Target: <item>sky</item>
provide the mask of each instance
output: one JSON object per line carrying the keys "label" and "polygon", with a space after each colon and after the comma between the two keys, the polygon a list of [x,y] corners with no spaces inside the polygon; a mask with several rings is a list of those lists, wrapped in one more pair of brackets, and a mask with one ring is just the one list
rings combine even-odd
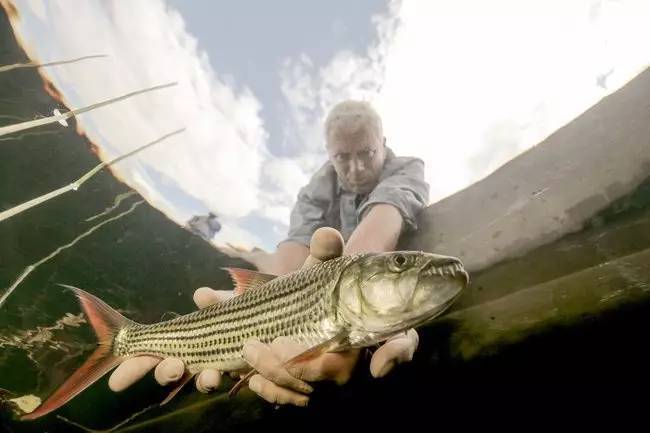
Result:
{"label": "sky", "polygon": [[149,86],[177,81],[177,86],[137,97],[78,116],[79,126],[101,148],[103,159],[115,157],[183,126],[187,131],[118,164],[113,171],[180,226],[195,214],[216,213],[223,228],[212,241],[271,249],[286,235],[290,210],[301,187],[326,160],[322,126],[329,107],[346,98],[369,100],[381,114],[388,145],[398,154],[423,158],[433,203],[472,184],[536,144],[649,66],[650,4],[647,0],[502,0],[358,1],[334,0],[326,2],[277,1],[143,0],[136,1],[80,0],[73,6],[65,0],[16,0],[21,19],[16,29],[32,57],[44,62],[104,53],[108,57],[48,68],[46,72],[73,109]]}

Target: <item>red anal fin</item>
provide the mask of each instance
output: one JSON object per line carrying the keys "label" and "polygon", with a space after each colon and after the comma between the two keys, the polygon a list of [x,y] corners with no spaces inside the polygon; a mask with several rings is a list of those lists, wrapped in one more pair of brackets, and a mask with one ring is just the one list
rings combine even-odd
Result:
{"label": "red anal fin", "polygon": [[166,404],[174,398],[178,393],[191,379],[195,374],[185,370],[183,375],[172,390],[167,396],[160,404],[161,407]]}
{"label": "red anal fin", "polygon": [[112,355],[110,346],[99,346],[91,355],[80,368],[75,371],[47,400],[31,413],[22,416],[21,420],[32,420],[45,415],[55,410],[66,403],[103,376],[112,369],[122,362],[123,359]]}
{"label": "red anal fin", "polygon": [[239,381],[233,386],[229,392],[228,396],[231,398],[235,396],[238,392],[250,379],[253,375],[257,373],[257,371],[256,370],[252,370],[245,375],[246,376],[241,377]]}
{"label": "red anal fin", "polygon": [[236,295],[240,295],[246,291],[257,288],[276,278],[276,275],[266,274],[246,269],[236,268],[222,268],[229,272],[234,284],[234,291]]}
{"label": "red anal fin", "polygon": [[[341,347],[341,343],[346,339],[349,334],[348,329],[344,329],[330,339],[311,348],[290,359],[283,364],[285,368],[297,363],[311,360],[327,352],[334,351]],[[229,392],[229,397],[234,397],[243,386],[257,371],[255,370],[251,370],[235,384]]]}

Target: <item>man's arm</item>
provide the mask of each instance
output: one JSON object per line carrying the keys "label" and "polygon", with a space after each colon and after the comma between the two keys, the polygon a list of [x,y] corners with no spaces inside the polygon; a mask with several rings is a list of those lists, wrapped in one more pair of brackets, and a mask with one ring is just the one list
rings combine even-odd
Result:
{"label": "man's arm", "polygon": [[[162,386],[179,380],[185,371],[184,362],[178,358],[170,357],[162,360],[158,357],[144,355],[128,359],[121,363],[109,378],[109,388],[116,392],[124,390],[143,377],[151,370],[155,368],[154,377]],[[282,266],[293,266],[299,254],[307,254],[298,268],[302,267],[307,268],[323,261],[340,256],[343,249],[343,240],[340,234],[334,229],[324,228],[316,232],[312,237],[309,249],[301,244],[293,242],[285,242],[281,244],[281,252],[278,259],[286,259]],[[196,304],[199,308],[204,308],[214,304],[227,301],[234,295],[232,290],[215,290],[205,287],[196,290],[193,297]],[[198,374],[195,382],[198,390],[202,392],[208,392],[217,388],[221,381],[221,373],[213,369],[205,369]],[[281,399],[288,395],[288,401],[297,404],[301,402],[307,403],[305,397],[289,390],[281,389],[278,393],[274,390],[279,389],[278,385],[259,383],[259,378],[255,380],[258,386],[262,386],[269,392]],[[267,364],[266,357],[261,357],[263,364]],[[296,380],[283,385],[296,384]],[[303,382],[298,381],[303,386],[307,386]]]}
{"label": "man's arm", "polygon": [[271,265],[269,267],[270,274],[281,275],[288,273],[301,268],[303,264],[311,252],[308,247],[300,243],[292,241],[286,241],[279,244],[276,250],[272,255]]}
{"label": "man's arm", "polygon": [[[403,229],[416,229],[416,215],[425,206],[428,199],[428,186],[424,179],[423,163],[419,160],[412,160],[386,179],[374,190],[369,199],[359,211],[361,221],[351,235],[345,247],[345,254],[391,251],[395,249]],[[249,354],[259,353],[263,355],[250,357],[244,356],[255,369],[263,374],[254,375],[249,384],[251,389],[269,402],[303,405],[307,403],[307,397],[298,389],[288,389],[271,380],[284,371],[281,360],[288,359],[299,352],[287,350],[287,345],[271,345],[271,350],[262,351],[259,346]],[[354,349],[346,352],[328,353],[289,369],[289,373],[302,380],[311,381],[332,379],[341,384],[347,382],[358,359],[359,349]],[[397,364],[411,360],[418,345],[418,334],[412,329],[407,332],[394,337],[385,343],[373,354],[370,364],[371,374],[375,377],[383,377]]]}
{"label": "man's arm", "polygon": [[[320,234],[312,237],[309,248],[299,242],[291,241],[286,241],[281,243],[273,254],[272,262],[269,266],[269,273],[277,275],[282,275],[298,269],[310,266],[315,263],[331,259],[340,256],[343,242],[341,235],[337,231],[330,228],[322,228],[314,232]],[[373,225],[369,226],[369,230],[374,230],[377,224],[388,224],[390,219],[395,224],[394,217],[391,211],[387,210],[377,213],[373,220]],[[316,256],[316,262],[312,260]],[[365,244],[360,244],[360,248]]]}
{"label": "man's arm", "polygon": [[221,247],[220,250],[232,257],[240,258],[247,261],[256,267],[258,272],[276,275],[282,275],[291,272],[300,268],[309,254],[309,248],[298,242],[289,240],[281,243],[274,252],[270,253],[260,250],[256,250],[249,252],[234,251],[231,249]]}
{"label": "man's arm", "polygon": [[[299,389],[277,379],[288,373],[301,381],[333,380],[340,384],[345,383],[350,377],[359,357],[359,349],[335,353],[326,353],[310,361],[285,369],[283,362],[300,353],[305,347],[281,339],[267,346],[256,341],[249,343],[244,351],[244,358],[260,373],[253,376],[249,383],[250,389],[271,403],[299,405],[303,406],[308,403],[310,390]],[[403,225],[403,217],[394,205],[383,203],[377,203],[368,208],[359,224],[350,237],[346,245],[344,254],[352,254],[366,252],[382,252],[395,250]],[[411,360],[418,344],[418,336],[415,330],[411,330],[392,338],[384,344],[373,354],[370,365],[371,374],[375,377],[383,377],[397,364]],[[321,257],[331,257],[323,251],[317,251]],[[312,242],[312,255],[316,251]]]}
{"label": "man's arm", "polygon": [[[402,229],[403,221],[401,214],[393,205],[381,203],[375,205],[368,211],[363,219],[351,235],[345,247],[345,254],[352,254],[364,252],[382,252],[395,250]],[[277,275],[281,275],[300,269],[311,251],[303,244],[290,240],[281,243],[275,252],[261,256],[254,262],[260,272]],[[320,254],[327,256],[327,252]]]}
{"label": "man's arm", "polygon": [[373,205],[351,235],[345,247],[345,254],[352,254],[364,252],[382,252],[391,251],[396,248],[402,230],[403,220],[401,214],[393,205],[382,203]]}
{"label": "man's arm", "polygon": [[283,275],[292,271],[299,269],[309,254],[309,250],[307,246],[295,241],[288,240],[281,243],[274,252],[270,253],[260,249],[256,249],[249,251],[236,247],[222,245],[217,247],[221,252],[231,257],[241,259],[253,265],[258,272],[276,275]]}

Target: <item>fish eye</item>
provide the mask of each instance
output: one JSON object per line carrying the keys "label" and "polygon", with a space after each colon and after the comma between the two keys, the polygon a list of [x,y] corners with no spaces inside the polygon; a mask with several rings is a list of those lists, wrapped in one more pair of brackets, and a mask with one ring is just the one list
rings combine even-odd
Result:
{"label": "fish eye", "polygon": [[389,265],[390,270],[394,272],[401,272],[408,263],[408,257],[403,254],[401,254],[397,253],[399,254],[394,254],[391,258]]}

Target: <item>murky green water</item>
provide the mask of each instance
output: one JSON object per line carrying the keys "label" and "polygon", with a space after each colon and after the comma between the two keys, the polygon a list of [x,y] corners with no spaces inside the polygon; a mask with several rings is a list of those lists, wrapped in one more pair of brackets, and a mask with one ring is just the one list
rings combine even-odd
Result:
{"label": "murky green water", "polygon": [[[610,396],[613,390],[642,390],[648,384],[646,343],[650,309],[645,295],[650,281],[650,185],[648,181],[593,219],[580,231],[536,250],[522,258],[502,263],[475,275],[471,290],[452,316],[421,332],[421,345],[415,360],[383,380],[370,380],[364,361],[350,384],[342,388],[322,384],[308,409],[283,408],[276,410],[245,391],[232,401],[222,393],[204,396],[189,387],[167,407],[155,407],[166,393],[150,376],[119,396],[108,391],[106,377],[60,410],[36,422],[20,423],[7,399],[32,393],[44,398],[59,385],[94,347],[94,339],[74,298],[56,283],[75,285],[95,293],[136,321],[153,322],[170,312],[183,314],[192,310],[191,292],[199,286],[229,287],[229,279],[221,266],[244,266],[221,255],[202,240],[171,222],[133,193],[108,214],[92,219],[114,205],[116,198],[130,190],[105,170],[78,190],[0,223],[0,291],[10,287],[27,267],[46,258],[98,224],[133,207],[132,211],[67,247],[29,273],[0,308],[0,396],[5,402],[0,411],[0,431],[54,432],[117,428],[121,431],[234,431],[272,427],[310,431],[352,425],[381,430],[402,415],[435,428],[443,420],[462,424],[464,415],[482,413],[497,415],[527,401],[533,406],[552,400],[555,405]],[[68,183],[99,163],[88,142],[74,132],[74,120],[67,129],[56,124],[0,139],[0,211]],[[36,70],[26,69],[0,74],[0,126],[50,114],[57,104],[45,91]],[[462,309],[495,300],[507,293],[528,288],[543,303],[549,295],[566,310],[532,332],[525,326],[540,310],[517,310],[514,303],[490,306],[474,316]],[[611,312],[580,314],[599,280],[608,294],[614,284],[629,299]],[[0,66],[27,60],[17,46],[4,15],[0,14]],[[559,297],[583,290],[587,293],[563,304]],[[458,347],[471,347],[468,353]]]}

